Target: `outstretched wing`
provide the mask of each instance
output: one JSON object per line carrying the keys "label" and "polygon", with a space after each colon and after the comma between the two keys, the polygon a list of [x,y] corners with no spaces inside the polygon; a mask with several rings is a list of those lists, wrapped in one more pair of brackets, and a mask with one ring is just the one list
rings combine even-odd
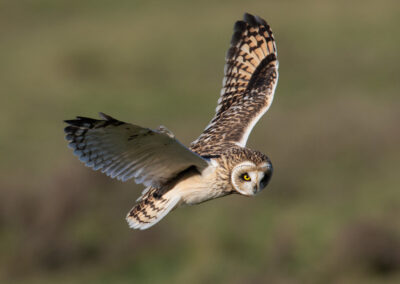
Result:
{"label": "outstretched wing", "polygon": [[278,66],[276,46],[272,32],[269,26],[263,19],[245,13],[243,21],[236,22],[230,48],[227,53],[223,86],[216,110],[216,114],[199,138],[191,144],[191,149],[201,155],[210,154],[221,145],[234,144],[244,147],[252,128],[271,105],[278,78]]}
{"label": "outstretched wing", "polygon": [[207,161],[191,151],[174,138],[172,133],[161,127],[159,130],[154,130],[119,121],[107,115],[100,113],[102,119],[98,120],[84,117],[78,117],[73,120],[65,120],[70,125],[65,128],[66,138],[69,142],[69,147],[73,149],[75,154],[87,166],[91,167],[95,170],[100,170],[113,178],[125,181],[132,178],[138,183],[157,188],[161,187],[177,176],[181,172],[194,167],[200,172],[208,165]]}

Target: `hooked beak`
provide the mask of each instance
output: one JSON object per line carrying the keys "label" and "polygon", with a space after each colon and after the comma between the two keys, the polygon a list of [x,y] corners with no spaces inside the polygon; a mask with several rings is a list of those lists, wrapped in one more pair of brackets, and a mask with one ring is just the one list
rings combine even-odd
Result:
{"label": "hooked beak", "polygon": [[259,184],[258,182],[255,188],[254,187],[253,195],[257,194],[258,192],[259,194],[260,189]]}

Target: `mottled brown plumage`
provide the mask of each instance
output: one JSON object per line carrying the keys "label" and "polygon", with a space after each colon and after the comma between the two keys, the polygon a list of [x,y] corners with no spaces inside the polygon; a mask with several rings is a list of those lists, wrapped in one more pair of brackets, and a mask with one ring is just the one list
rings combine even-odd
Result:
{"label": "mottled brown plumage", "polygon": [[65,128],[66,138],[74,152],[86,165],[123,181],[132,179],[147,186],[126,218],[130,226],[135,229],[146,229],[154,225],[173,209],[181,205],[193,205],[234,193],[250,196],[255,195],[267,185],[272,173],[272,164],[266,155],[245,147],[249,134],[256,123],[271,105],[278,78],[278,65],[275,41],[269,26],[263,19],[245,13],[243,21],[236,22],[230,48],[227,53],[223,84],[215,115],[202,134],[187,148],[176,139],[173,133],[164,127],[154,130],[123,122],[102,113],[100,120],[83,117],[65,121],[70,125]]}
{"label": "mottled brown plumage", "polygon": [[248,136],[256,122],[268,109],[272,102],[274,91],[278,77],[277,69],[278,65],[275,41],[269,25],[259,17],[245,14],[244,21],[238,21],[235,25],[230,47],[227,53],[223,85],[215,116],[198,139],[191,144],[191,149],[201,155],[209,155],[215,152],[215,148],[225,149],[233,144],[245,146]]}

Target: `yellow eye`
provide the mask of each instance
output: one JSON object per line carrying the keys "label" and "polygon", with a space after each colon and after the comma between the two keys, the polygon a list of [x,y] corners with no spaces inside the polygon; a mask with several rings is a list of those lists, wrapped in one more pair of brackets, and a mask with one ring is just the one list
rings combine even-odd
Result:
{"label": "yellow eye", "polygon": [[250,176],[246,173],[242,175],[241,178],[245,181],[250,181],[251,180]]}

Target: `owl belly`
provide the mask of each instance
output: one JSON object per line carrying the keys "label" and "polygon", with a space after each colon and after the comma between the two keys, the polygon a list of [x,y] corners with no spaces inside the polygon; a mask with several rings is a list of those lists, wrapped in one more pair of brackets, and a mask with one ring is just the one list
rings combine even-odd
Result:
{"label": "owl belly", "polygon": [[183,181],[178,184],[173,190],[179,193],[181,197],[180,205],[193,205],[197,204],[226,195],[225,191],[221,188],[216,188],[210,181],[209,177],[199,176],[194,176]]}
{"label": "owl belly", "polygon": [[182,195],[182,205],[186,204],[187,205],[193,205],[197,204],[213,199],[224,196],[225,195],[222,191],[214,190],[210,188],[192,188]]}

